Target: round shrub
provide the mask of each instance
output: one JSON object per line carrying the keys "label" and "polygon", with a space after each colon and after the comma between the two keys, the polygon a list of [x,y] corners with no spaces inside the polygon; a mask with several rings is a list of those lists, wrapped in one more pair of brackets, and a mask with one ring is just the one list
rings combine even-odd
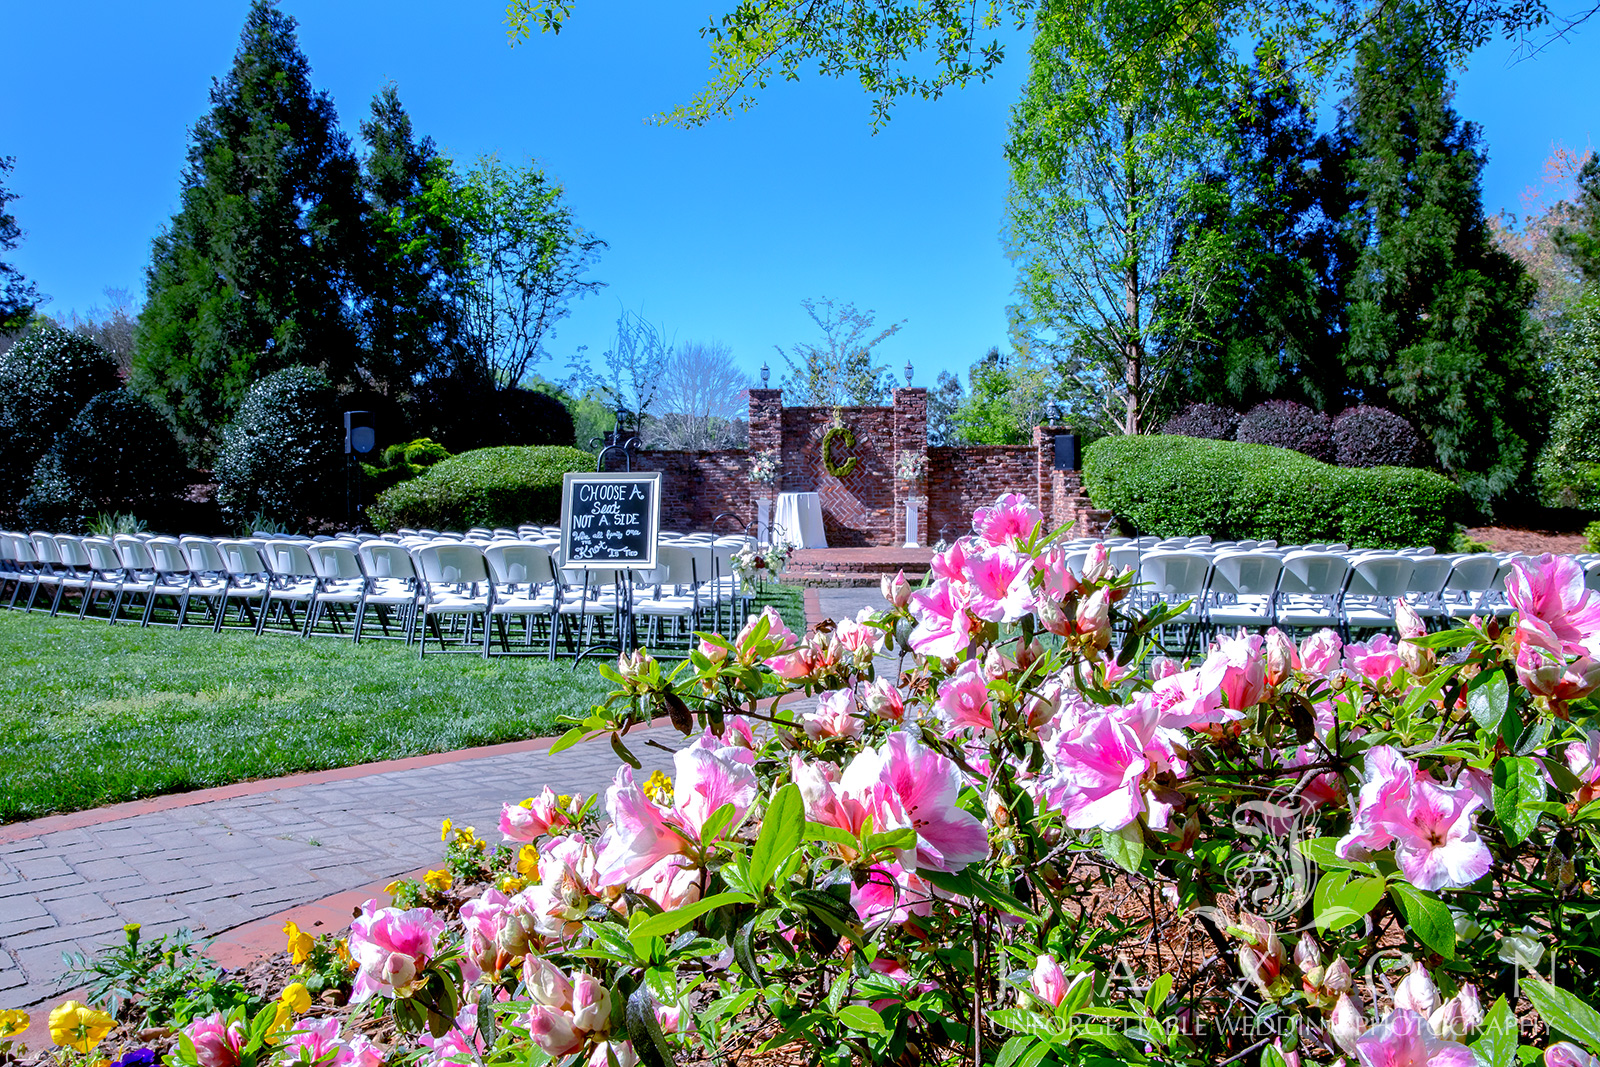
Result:
{"label": "round shrub", "polygon": [[327,517],[343,510],[343,430],[340,406],[332,383],[321,370],[293,365],[259,380],[249,390],[234,421],[224,429],[214,471],[217,482],[217,501],[225,519],[239,526],[264,520],[290,530],[305,529],[313,518]]}
{"label": "round shrub", "polygon": [[1291,450],[1266,446],[1161,435],[1102,438],[1084,453],[1083,482],[1096,508],[1107,508],[1142,532],[1164,537],[1208,535],[1221,539],[1273,539],[1285,544],[1318,541],[1343,542],[1359,547],[1394,548],[1427,545],[1446,548],[1470,504],[1461,489],[1448,479],[1428,471],[1395,467],[1344,469],[1317,461]]}
{"label": "round shrub", "polygon": [[563,475],[568,472],[594,470],[595,456],[573,448],[552,446],[506,446],[468,451],[437,463],[421,475],[384,491],[367,510],[376,528],[421,527],[462,530],[475,526],[512,528],[521,523],[554,523],[559,517]]}
{"label": "round shrub", "polygon": [[1417,432],[1405,418],[1381,408],[1363,405],[1347,409],[1333,421],[1333,437],[1337,465],[1342,467],[1419,466],[1423,455],[1422,442]]}
{"label": "round shrub", "polygon": [[0,355],[0,479],[7,488],[1,497],[8,509],[25,492],[36,464],[58,435],[93,396],[120,385],[114,358],[91,340],[44,321]]}
{"label": "round shrub", "polygon": [[68,532],[84,532],[100,514],[133,514],[159,527],[188,482],[188,471],[183,449],[165,418],[145,400],[124,389],[115,389],[95,395],[62,431],[35,467],[31,489],[19,507],[21,522],[31,527]]}
{"label": "round shrub", "polygon": [[380,465],[362,463],[362,470],[371,481],[371,491],[377,493],[422,474],[426,469],[449,457],[451,453],[441,445],[426,437],[411,441],[392,444],[382,451]]}
{"label": "round shrub", "polygon": [[1178,435],[1196,438],[1223,440],[1233,440],[1240,421],[1240,415],[1232,409],[1221,405],[1202,403],[1192,403],[1168,420],[1160,432],[1167,435]]}
{"label": "round shrub", "polygon": [[1294,401],[1276,400],[1262,403],[1253,408],[1241,418],[1234,437],[1238,442],[1267,445],[1294,450],[1325,462],[1332,462],[1335,457],[1331,421],[1328,416]]}

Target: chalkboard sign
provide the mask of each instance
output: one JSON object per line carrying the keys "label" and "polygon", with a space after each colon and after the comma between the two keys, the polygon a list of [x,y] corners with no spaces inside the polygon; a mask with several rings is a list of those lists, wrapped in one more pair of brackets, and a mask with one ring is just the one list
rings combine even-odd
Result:
{"label": "chalkboard sign", "polygon": [[653,569],[655,564],[660,504],[660,472],[646,473],[567,473],[564,477],[561,515],[563,557],[567,568],[610,569]]}

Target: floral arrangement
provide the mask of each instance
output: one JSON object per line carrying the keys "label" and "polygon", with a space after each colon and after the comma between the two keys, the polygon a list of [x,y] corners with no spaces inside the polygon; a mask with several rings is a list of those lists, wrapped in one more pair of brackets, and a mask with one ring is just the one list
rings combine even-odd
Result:
{"label": "floral arrangement", "polygon": [[[659,1065],[786,1047],[812,1063],[1073,1064],[1427,1067],[1600,1066],[1600,1014],[1584,1001],[1600,980],[1600,899],[1594,879],[1600,832],[1600,736],[1591,695],[1600,683],[1600,602],[1571,558],[1519,559],[1506,587],[1514,618],[1478,618],[1436,633],[1401,603],[1397,633],[1349,643],[1333,632],[1222,636],[1193,663],[1161,655],[1161,634],[1180,608],[1129,609],[1133,575],[1114,571],[1102,545],[1076,570],[1035,507],[1009,495],[974,516],[974,531],[938,555],[924,587],[886,578],[888,610],[794,634],[769,609],[732,637],[708,632],[672,671],[641,650],[602,670],[616,690],[550,750],[606,734],[623,762],[602,798],[538,796],[503,809],[500,850],[452,848],[489,883],[448,922],[432,908],[368,905],[349,933],[353,999],[391,1017],[409,1046],[384,1052],[384,1063]],[[293,1023],[274,1031],[277,1008],[192,1020],[168,1062],[173,1067],[249,1067],[272,1062],[368,1065],[374,1052],[325,1024]],[[627,732],[661,713],[691,739],[666,774],[637,781]],[[898,657],[897,675],[879,675],[881,655]]]}
{"label": "floral arrangement", "polygon": [[786,568],[795,545],[782,540],[766,545],[748,544],[734,553],[730,562],[742,584],[768,579],[777,580]]}
{"label": "floral arrangement", "polygon": [[897,454],[895,472],[896,478],[905,481],[915,481],[920,479],[925,475],[927,468],[927,457],[925,452],[910,450],[900,450]]}
{"label": "floral arrangement", "polygon": [[781,470],[781,453],[776,449],[767,449],[755,453],[750,460],[749,477],[752,482],[769,486],[778,480]]}

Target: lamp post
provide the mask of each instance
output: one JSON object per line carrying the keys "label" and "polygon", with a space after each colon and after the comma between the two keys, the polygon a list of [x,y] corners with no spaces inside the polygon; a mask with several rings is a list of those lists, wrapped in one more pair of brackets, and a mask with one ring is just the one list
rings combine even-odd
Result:
{"label": "lamp post", "polygon": [[761,383],[763,388],[767,388],[770,376],[770,368],[764,360],[759,372]]}
{"label": "lamp post", "polygon": [[904,375],[907,387],[910,388],[913,380],[913,364],[908,360],[904,368]]}
{"label": "lamp post", "polygon": [[1061,418],[1061,407],[1058,401],[1051,399],[1045,404],[1045,413],[1052,426],[1058,424]]}

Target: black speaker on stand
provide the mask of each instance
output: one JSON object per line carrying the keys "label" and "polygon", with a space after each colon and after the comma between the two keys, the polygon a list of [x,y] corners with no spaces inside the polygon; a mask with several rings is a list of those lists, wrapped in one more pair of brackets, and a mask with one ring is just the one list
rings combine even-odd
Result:
{"label": "black speaker on stand", "polygon": [[1079,438],[1074,434],[1059,434],[1054,439],[1054,469],[1068,471],[1078,470],[1080,465],[1079,448]]}
{"label": "black speaker on stand", "polygon": [[[354,527],[363,504],[360,460],[374,450],[376,441],[374,412],[369,411],[345,411],[344,416],[344,449],[346,456],[346,509],[347,526]],[[351,491],[352,466],[354,470],[354,498]]]}

